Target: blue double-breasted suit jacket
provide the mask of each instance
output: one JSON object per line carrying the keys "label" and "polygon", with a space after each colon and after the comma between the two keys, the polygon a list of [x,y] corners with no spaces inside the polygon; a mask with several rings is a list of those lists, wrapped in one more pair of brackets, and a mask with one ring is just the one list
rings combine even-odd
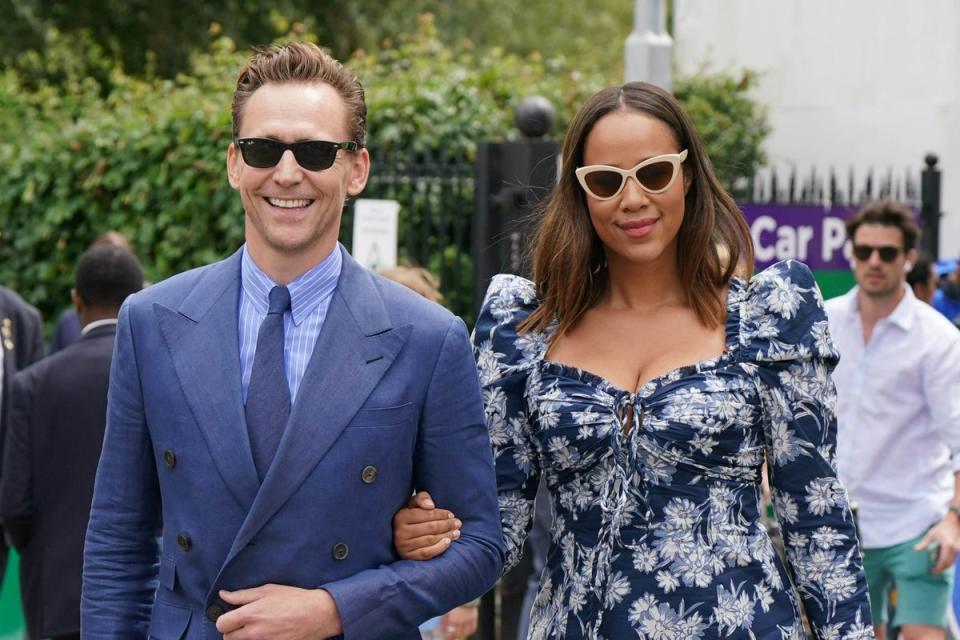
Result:
{"label": "blue double-breasted suit jacket", "polygon": [[[271,583],[326,589],[335,599],[346,638],[418,638],[417,623],[483,593],[499,577],[503,556],[493,468],[479,385],[465,327],[459,319],[401,286],[366,271],[344,252],[342,273],[272,466],[260,483],[253,461],[244,417],[237,326],[241,255],[170,278],[131,297],[121,310],[110,385],[107,426],[86,538],[82,606],[83,638],[217,638],[214,619],[227,608],[217,593]],[[415,489],[425,489],[463,521],[462,535],[443,556],[429,562],[401,561],[393,548],[391,519]]]}

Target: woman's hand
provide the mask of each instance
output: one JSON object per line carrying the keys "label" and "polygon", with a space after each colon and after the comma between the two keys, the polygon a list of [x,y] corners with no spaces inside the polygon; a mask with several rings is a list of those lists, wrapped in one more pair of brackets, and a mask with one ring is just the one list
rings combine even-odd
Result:
{"label": "woman's hand", "polygon": [[409,560],[427,560],[438,556],[444,552],[452,542],[460,537],[461,521],[450,511],[436,508],[428,492],[419,492],[410,499],[407,506],[396,513],[393,520],[394,544],[401,558]]}

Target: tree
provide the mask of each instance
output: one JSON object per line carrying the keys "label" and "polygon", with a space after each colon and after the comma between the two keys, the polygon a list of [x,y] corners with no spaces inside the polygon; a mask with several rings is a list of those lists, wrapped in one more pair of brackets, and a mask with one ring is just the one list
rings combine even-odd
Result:
{"label": "tree", "polygon": [[710,74],[703,72],[676,80],[673,93],[689,114],[697,127],[714,165],[719,181],[736,196],[748,194],[751,179],[767,160],[761,146],[770,132],[766,110],[749,96],[757,81],[756,73],[746,70],[737,75],[724,73]]}
{"label": "tree", "polygon": [[206,49],[212,37],[229,36],[240,49],[266,43],[291,30],[311,34],[341,60],[361,49],[369,51],[416,29],[417,15],[432,11],[444,43],[451,46],[467,39],[480,48],[498,47],[509,53],[524,55],[537,51],[548,58],[563,54],[591,65],[617,68],[622,56],[622,43],[630,29],[632,6],[622,0],[596,0],[591,3],[569,0],[527,0],[522,3],[504,0],[363,0],[315,2],[304,0],[209,0],[199,3],[188,0],[0,0],[0,9],[7,18],[0,23],[0,62],[10,65],[19,53],[31,49],[43,53],[51,29],[67,34],[86,33],[106,53],[120,62],[127,73],[171,78],[189,68],[190,52]]}

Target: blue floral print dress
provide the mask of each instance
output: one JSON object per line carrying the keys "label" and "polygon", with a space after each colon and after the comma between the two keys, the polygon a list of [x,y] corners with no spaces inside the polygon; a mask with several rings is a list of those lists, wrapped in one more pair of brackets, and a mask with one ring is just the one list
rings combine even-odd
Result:
{"label": "blue floral print dress", "polygon": [[[517,327],[538,305],[534,284],[517,276],[497,275],[490,285],[473,337],[496,466],[502,526],[508,549],[508,567],[516,563],[532,519],[533,501],[541,475],[548,486],[554,515],[551,546],[531,620],[529,638],[680,640],[724,638],[805,639],[792,579],[817,638],[832,640],[873,638],[867,591],[850,510],[834,465],[836,431],[835,390],[829,375],[839,357],[829,337],[821,296],[809,269],[799,262],[777,263],[748,281],[733,278],[727,295],[726,351],[717,358],[680,368],[647,382],[636,394],[618,388],[596,374],[545,359],[552,331],[519,333]],[[771,468],[773,504],[784,531],[789,573],[777,556],[760,518],[761,470],[765,456]]]}

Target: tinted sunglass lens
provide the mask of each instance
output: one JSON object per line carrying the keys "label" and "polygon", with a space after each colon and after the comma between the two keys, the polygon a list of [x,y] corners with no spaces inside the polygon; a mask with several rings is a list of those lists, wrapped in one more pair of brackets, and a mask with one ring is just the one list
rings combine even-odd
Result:
{"label": "tinted sunglass lens", "polygon": [[856,259],[864,261],[869,259],[873,251],[873,247],[860,246],[858,245],[853,247],[853,253]]}
{"label": "tinted sunglass lens", "polygon": [[240,146],[243,157],[245,163],[256,168],[269,168],[275,166],[279,161],[284,150],[282,146],[267,140],[248,140],[242,142]]}
{"label": "tinted sunglass lens", "polygon": [[878,251],[880,259],[885,262],[891,262],[896,259],[897,255],[899,254],[899,250],[893,247],[879,247]]}
{"label": "tinted sunglass lens", "polygon": [[669,184],[674,172],[674,166],[671,162],[661,161],[647,165],[638,170],[636,175],[639,182],[649,190],[658,191],[663,189]]}
{"label": "tinted sunglass lens", "polygon": [[311,171],[317,171],[329,168],[334,162],[338,148],[332,144],[315,141],[294,144],[294,150],[295,156],[299,164],[304,168]]}
{"label": "tinted sunglass lens", "polygon": [[586,175],[585,181],[590,191],[597,196],[603,198],[607,198],[613,196],[620,188],[624,178],[618,173],[606,170],[597,170]]}

